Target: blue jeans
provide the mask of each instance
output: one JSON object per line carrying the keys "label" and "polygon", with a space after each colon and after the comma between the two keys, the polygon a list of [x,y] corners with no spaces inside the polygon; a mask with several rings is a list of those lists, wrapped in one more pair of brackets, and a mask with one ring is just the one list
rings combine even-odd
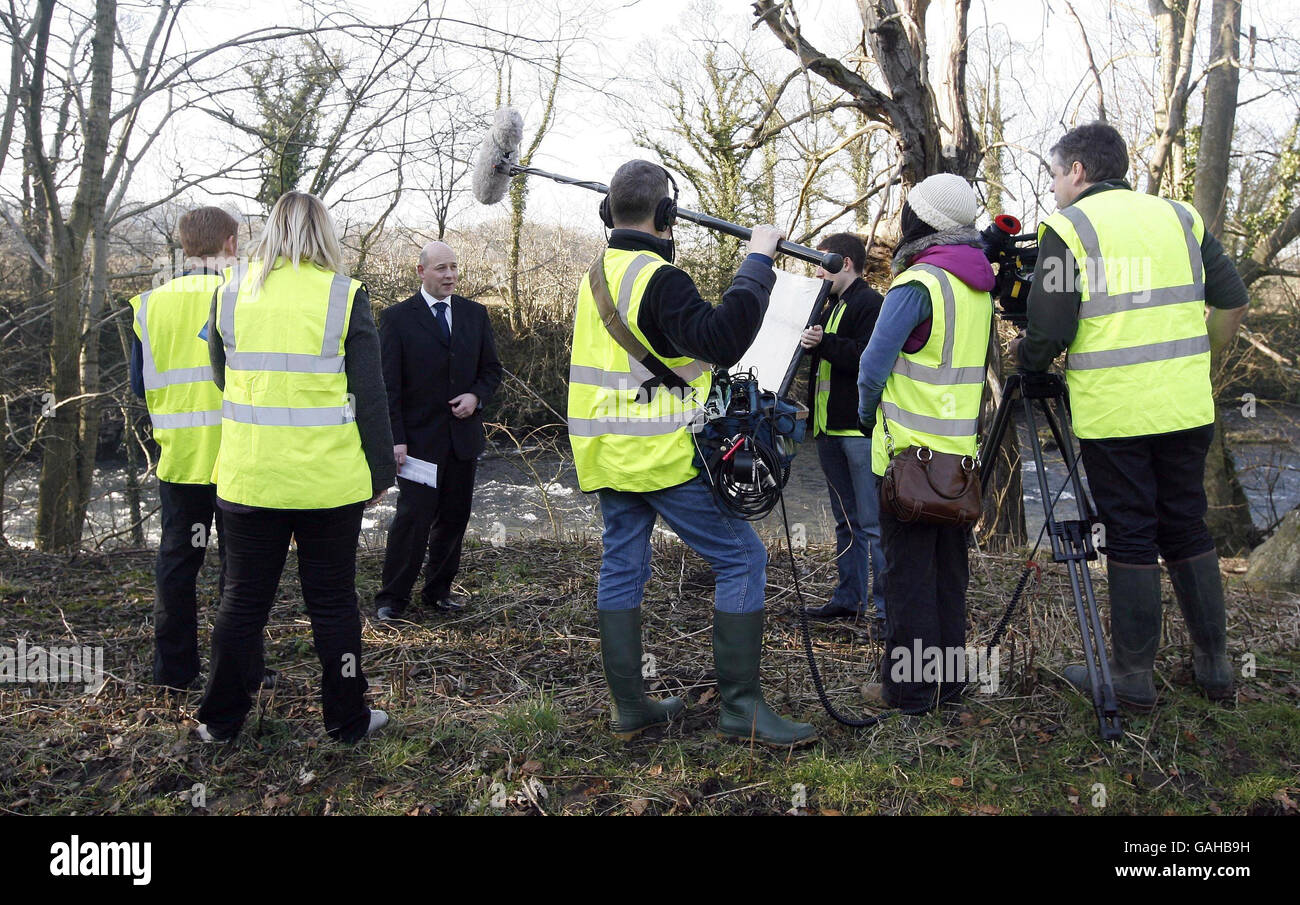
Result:
{"label": "blue jeans", "polygon": [[870,598],[874,601],[878,618],[885,618],[884,573],[885,558],[881,541],[878,492],[871,466],[871,439],[864,436],[835,436],[819,435],[816,440],[820,463],[827,480],[832,510],[836,524],[837,565],[839,580],[831,599],[834,604],[864,610],[868,601],[868,577],[872,581]]}
{"label": "blue jeans", "polygon": [[767,551],[750,523],[725,513],[701,474],[685,483],[657,491],[640,493],[603,489],[598,492],[604,527],[602,564],[598,587],[598,610],[626,610],[640,607],[645,584],[650,576],[651,532],[659,515],[682,540],[709,563],[715,576],[714,609],[730,613],[746,613],[764,609]]}

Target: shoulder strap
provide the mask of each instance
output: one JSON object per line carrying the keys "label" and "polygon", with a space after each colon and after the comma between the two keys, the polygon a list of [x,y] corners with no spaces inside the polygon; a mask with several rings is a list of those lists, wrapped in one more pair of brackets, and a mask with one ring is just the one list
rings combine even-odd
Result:
{"label": "shoulder strap", "polygon": [[609,290],[604,270],[604,252],[602,251],[594,261],[588,273],[589,284],[602,324],[615,342],[654,376],[639,387],[638,404],[648,404],[655,388],[665,386],[681,395],[690,389],[690,385],[650,351],[633,333],[620,316]]}

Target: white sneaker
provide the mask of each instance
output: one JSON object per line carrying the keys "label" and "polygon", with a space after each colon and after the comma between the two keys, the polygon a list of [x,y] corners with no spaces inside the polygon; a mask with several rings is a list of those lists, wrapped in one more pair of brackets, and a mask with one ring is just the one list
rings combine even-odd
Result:
{"label": "white sneaker", "polygon": [[196,733],[201,740],[205,743],[218,744],[226,744],[233,741],[234,736],[226,737],[221,737],[212,732],[205,723],[200,723],[196,729]]}
{"label": "white sneaker", "polygon": [[370,709],[370,718],[368,727],[363,738],[368,737],[375,734],[384,728],[389,722],[389,718],[385,711],[374,709]]}

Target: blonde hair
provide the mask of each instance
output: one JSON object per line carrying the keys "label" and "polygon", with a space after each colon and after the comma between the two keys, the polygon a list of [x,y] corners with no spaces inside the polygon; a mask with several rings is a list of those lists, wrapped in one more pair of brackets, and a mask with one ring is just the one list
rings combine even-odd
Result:
{"label": "blonde hair", "polygon": [[304,259],[324,269],[338,273],[343,271],[344,263],[342,252],[331,218],[322,202],[310,193],[291,191],[282,194],[273,207],[260,237],[250,256],[263,264],[252,288],[254,292],[260,290],[272,270],[277,267],[277,259],[284,258],[296,269]]}

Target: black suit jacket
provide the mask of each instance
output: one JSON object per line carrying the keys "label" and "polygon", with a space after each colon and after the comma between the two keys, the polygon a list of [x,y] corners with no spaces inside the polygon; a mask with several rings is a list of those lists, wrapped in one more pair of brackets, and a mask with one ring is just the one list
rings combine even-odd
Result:
{"label": "black suit jacket", "polygon": [[[394,444],[406,444],[408,455],[433,462],[443,462],[450,453],[460,460],[475,460],[485,448],[482,410],[491,400],[502,379],[502,368],[497,356],[486,307],[469,299],[453,294],[451,302],[452,333],[449,346],[442,341],[436,319],[419,290],[412,297],[388,309],[382,317],[380,331],[383,366]],[[465,392],[476,394],[481,408],[468,418],[458,419],[452,415],[449,400]]]}

